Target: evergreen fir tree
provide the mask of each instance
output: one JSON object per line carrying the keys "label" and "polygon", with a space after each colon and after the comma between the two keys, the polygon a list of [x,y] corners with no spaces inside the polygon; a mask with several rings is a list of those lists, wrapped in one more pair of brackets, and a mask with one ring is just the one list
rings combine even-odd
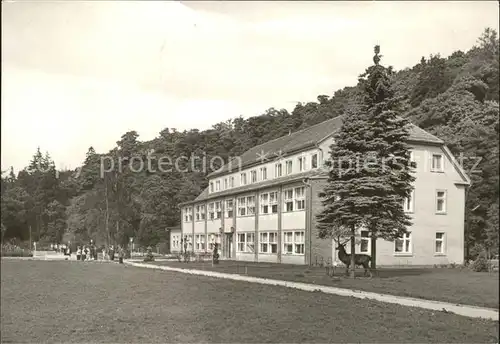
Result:
{"label": "evergreen fir tree", "polygon": [[322,194],[324,208],[318,217],[321,238],[349,236],[351,240],[351,276],[354,277],[355,238],[357,231],[363,228],[371,232],[372,242],[372,268],[375,268],[375,241],[378,236],[390,240],[401,237],[411,223],[411,219],[403,210],[403,200],[411,194],[414,179],[408,167],[411,166],[407,141],[409,137],[409,122],[398,114],[398,102],[391,87],[390,76],[393,70],[380,65],[380,48],[376,45],[375,50],[374,65],[370,67],[360,76],[359,85],[362,97],[359,103],[349,109],[341,128],[335,136],[335,143],[331,146],[330,159],[326,164],[330,169],[328,183]]}

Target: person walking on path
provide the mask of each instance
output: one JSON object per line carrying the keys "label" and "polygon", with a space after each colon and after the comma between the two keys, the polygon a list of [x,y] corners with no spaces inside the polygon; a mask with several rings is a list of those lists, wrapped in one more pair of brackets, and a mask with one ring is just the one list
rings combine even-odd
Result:
{"label": "person walking on path", "polygon": [[124,251],[122,247],[119,247],[118,249],[118,253],[119,263],[122,264],[123,264],[124,255]]}

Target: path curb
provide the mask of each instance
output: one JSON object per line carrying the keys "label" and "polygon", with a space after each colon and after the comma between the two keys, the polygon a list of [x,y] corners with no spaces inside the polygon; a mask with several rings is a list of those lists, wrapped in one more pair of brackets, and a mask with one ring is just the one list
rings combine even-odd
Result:
{"label": "path curb", "polygon": [[191,269],[185,269],[156,265],[140,263],[128,260],[123,263],[133,266],[168,271],[181,272],[181,273],[242,281],[263,284],[281,286],[308,291],[320,291],[329,294],[333,294],[341,296],[349,296],[364,299],[369,299],[389,303],[438,311],[443,311],[473,318],[481,318],[498,321],[499,319],[499,314],[498,310],[473,306],[463,305],[437,301],[375,293],[371,292],[326,286],[280,280],[276,280],[263,278],[216,272]]}

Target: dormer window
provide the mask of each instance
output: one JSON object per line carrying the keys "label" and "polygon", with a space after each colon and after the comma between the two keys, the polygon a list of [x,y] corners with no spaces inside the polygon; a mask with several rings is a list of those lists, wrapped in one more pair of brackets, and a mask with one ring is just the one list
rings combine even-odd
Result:
{"label": "dormer window", "polygon": [[291,160],[290,160],[286,162],[286,174],[288,175],[292,173],[292,171],[293,165]]}
{"label": "dormer window", "polygon": [[240,178],[240,183],[242,186],[247,184],[247,177],[246,173],[241,173]]}
{"label": "dormer window", "polygon": [[302,172],[306,170],[305,164],[306,162],[306,158],[304,157],[299,157],[298,160],[298,164],[299,172]]}
{"label": "dormer window", "polygon": [[282,176],[282,165],[281,163],[277,163],[275,166],[275,177],[277,178]]}
{"label": "dormer window", "polygon": [[256,183],[257,181],[257,171],[253,170],[255,171],[251,171],[251,183]]}
{"label": "dormer window", "polygon": [[220,187],[221,183],[220,181],[216,181],[216,189],[215,187],[216,191],[220,191]]}
{"label": "dormer window", "polygon": [[267,169],[266,167],[262,167],[261,169],[260,167],[261,180],[263,181],[267,180]]}
{"label": "dormer window", "polygon": [[311,166],[313,169],[318,167],[318,154],[314,154],[313,156],[312,154],[311,165]]}
{"label": "dormer window", "polygon": [[214,191],[214,183],[212,182],[210,182],[210,192],[213,193]]}

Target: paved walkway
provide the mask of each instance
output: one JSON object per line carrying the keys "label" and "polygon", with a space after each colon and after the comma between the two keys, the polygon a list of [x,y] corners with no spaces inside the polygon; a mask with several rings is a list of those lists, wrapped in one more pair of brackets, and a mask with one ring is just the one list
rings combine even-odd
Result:
{"label": "paved walkway", "polygon": [[176,268],[172,267],[141,263],[137,260],[126,260],[124,263],[132,266],[178,272],[197,275],[243,281],[262,284],[281,286],[309,291],[320,291],[325,293],[343,296],[349,296],[364,299],[369,299],[384,302],[438,311],[443,311],[473,318],[482,318],[499,321],[499,310],[486,308],[435,301],[415,298],[405,297],[355,290],[303,283],[246,276],[241,275],[200,270]]}

